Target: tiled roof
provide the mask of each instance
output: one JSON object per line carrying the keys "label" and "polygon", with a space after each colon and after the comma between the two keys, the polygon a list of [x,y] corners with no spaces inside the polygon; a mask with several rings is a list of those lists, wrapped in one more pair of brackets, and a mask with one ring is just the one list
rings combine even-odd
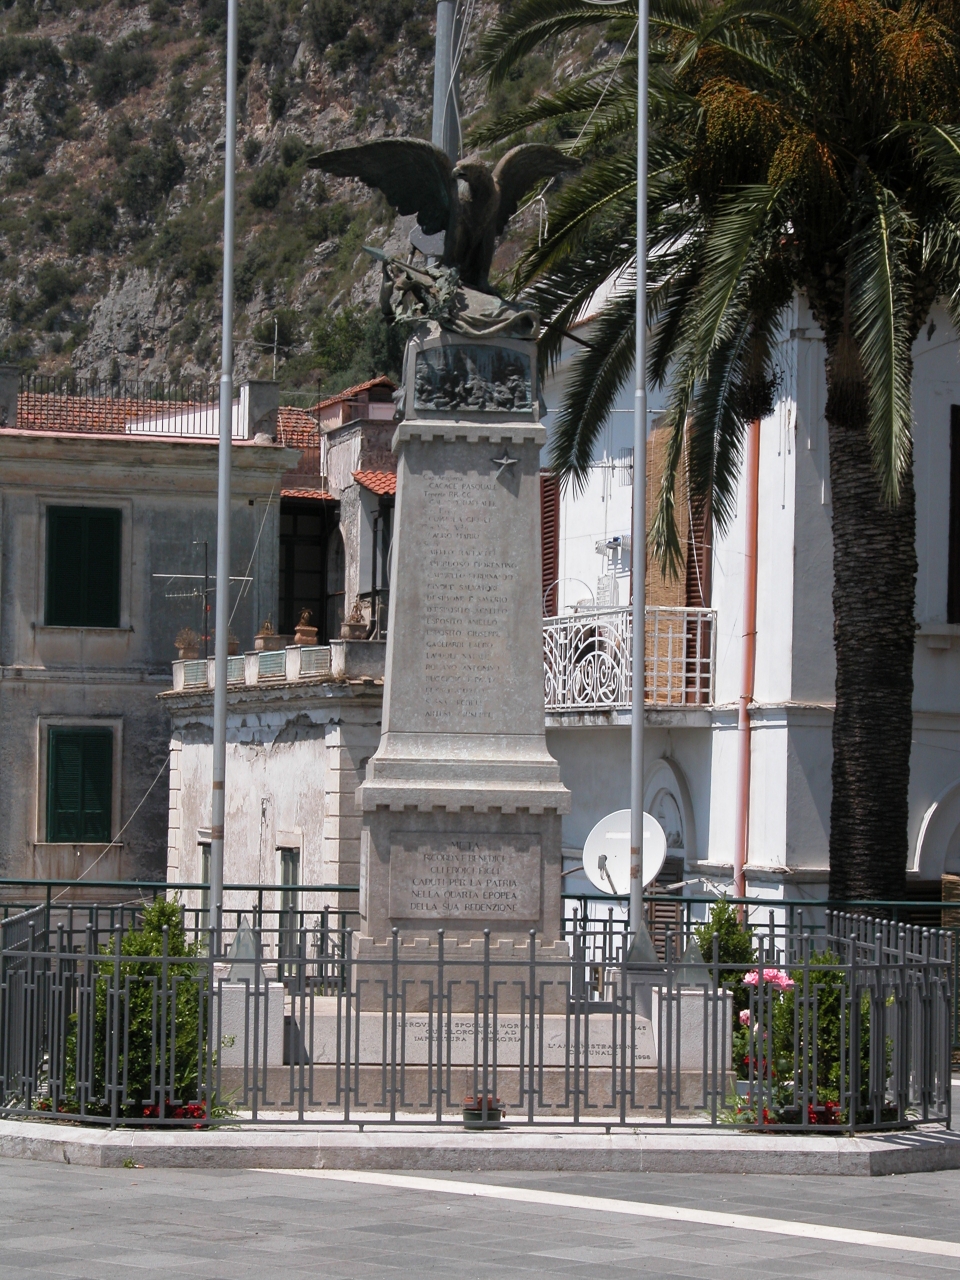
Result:
{"label": "tiled roof", "polygon": [[396,473],[384,471],[358,471],[353,473],[354,480],[363,487],[378,495],[395,495],[396,491],[397,478]]}
{"label": "tiled roof", "polygon": [[[131,397],[89,396],[26,392],[18,396],[17,429],[53,432],[125,434],[125,424],[134,419],[167,418],[211,407],[200,402],[147,400]],[[313,411],[291,406],[279,406],[278,442],[293,448],[303,448],[318,441],[318,423]]]}
{"label": "tiled roof", "polygon": [[278,441],[286,446],[294,448],[302,448],[311,443],[316,444],[318,439],[318,421],[313,411],[291,406],[279,406]]}
{"label": "tiled roof", "polygon": [[143,400],[131,397],[92,397],[26,392],[18,395],[17,429],[26,430],[124,434],[124,424],[133,418],[157,417],[202,407],[198,404]]}
{"label": "tiled roof", "polygon": [[331,494],[323,490],[303,488],[291,488],[283,487],[281,490],[281,497],[283,498],[316,500],[321,501],[333,501],[335,500]]}
{"label": "tiled roof", "polygon": [[375,387],[388,387],[391,391],[396,390],[396,383],[386,376],[381,376],[346,389],[334,396],[318,402],[314,407],[314,411],[348,400],[355,399],[361,393]]}

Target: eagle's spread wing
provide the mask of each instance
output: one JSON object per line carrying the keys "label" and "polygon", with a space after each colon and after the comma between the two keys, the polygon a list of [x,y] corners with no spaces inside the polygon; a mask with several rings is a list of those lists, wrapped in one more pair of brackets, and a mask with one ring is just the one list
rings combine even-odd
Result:
{"label": "eagle's spread wing", "polygon": [[579,161],[546,144],[523,144],[513,148],[502,157],[493,171],[493,178],[500,191],[496,228],[498,234],[502,233],[510,218],[516,213],[520,199],[532,187],[544,179],[580,167]]}
{"label": "eagle's spread wing", "polygon": [[339,176],[353,176],[382,191],[388,202],[402,215],[416,214],[419,225],[428,236],[448,229],[451,211],[457,198],[451,162],[444,152],[424,140],[392,138],[380,140],[363,145],[321,153],[306,160],[309,166]]}

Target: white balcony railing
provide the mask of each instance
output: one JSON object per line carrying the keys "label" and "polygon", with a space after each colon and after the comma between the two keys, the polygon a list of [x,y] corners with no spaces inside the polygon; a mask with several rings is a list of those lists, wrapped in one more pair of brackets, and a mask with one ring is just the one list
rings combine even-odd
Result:
{"label": "white balcony railing", "polygon": [[[632,696],[632,610],[628,607],[583,611],[544,620],[545,705],[547,712],[629,709]],[[645,703],[657,706],[700,706],[712,703],[715,642],[714,611],[706,609],[646,607],[646,642]]]}

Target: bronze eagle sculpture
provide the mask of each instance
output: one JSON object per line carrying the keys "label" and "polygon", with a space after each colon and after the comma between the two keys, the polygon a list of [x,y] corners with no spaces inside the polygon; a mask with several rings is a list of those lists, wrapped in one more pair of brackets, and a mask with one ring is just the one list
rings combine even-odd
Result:
{"label": "bronze eagle sculpture", "polygon": [[494,167],[473,156],[455,163],[441,149],[424,140],[392,138],[321,153],[307,159],[308,165],[336,176],[357,178],[382,192],[389,203],[402,215],[416,214],[419,226],[427,236],[444,233],[441,265],[457,268],[461,283],[485,293],[493,293],[488,279],[497,239],[517,209],[521,197],[540,181],[579,167],[579,161],[546,144],[523,144],[509,150]]}

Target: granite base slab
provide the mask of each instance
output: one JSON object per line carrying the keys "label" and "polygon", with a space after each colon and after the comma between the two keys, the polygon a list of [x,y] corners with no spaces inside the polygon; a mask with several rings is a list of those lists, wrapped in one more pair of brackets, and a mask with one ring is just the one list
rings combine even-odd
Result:
{"label": "granite base slab", "polygon": [[55,1122],[0,1121],[0,1156],[99,1167],[122,1167],[126,1162],[150,1168],[319,1168],[460,1171],[557,1171],[767,1174],[875,1176],[960,1168],[960,1135],[933,1125],[909,1132],[854,1137],[819,1135],[756,1135],[739,1132],[603,1130],[548,1126],[480,1132],[452,1128],[387,1126],[370,1117],[359,1132],[357,1126],[254,1126],[203,1132],[87,1129]]}

